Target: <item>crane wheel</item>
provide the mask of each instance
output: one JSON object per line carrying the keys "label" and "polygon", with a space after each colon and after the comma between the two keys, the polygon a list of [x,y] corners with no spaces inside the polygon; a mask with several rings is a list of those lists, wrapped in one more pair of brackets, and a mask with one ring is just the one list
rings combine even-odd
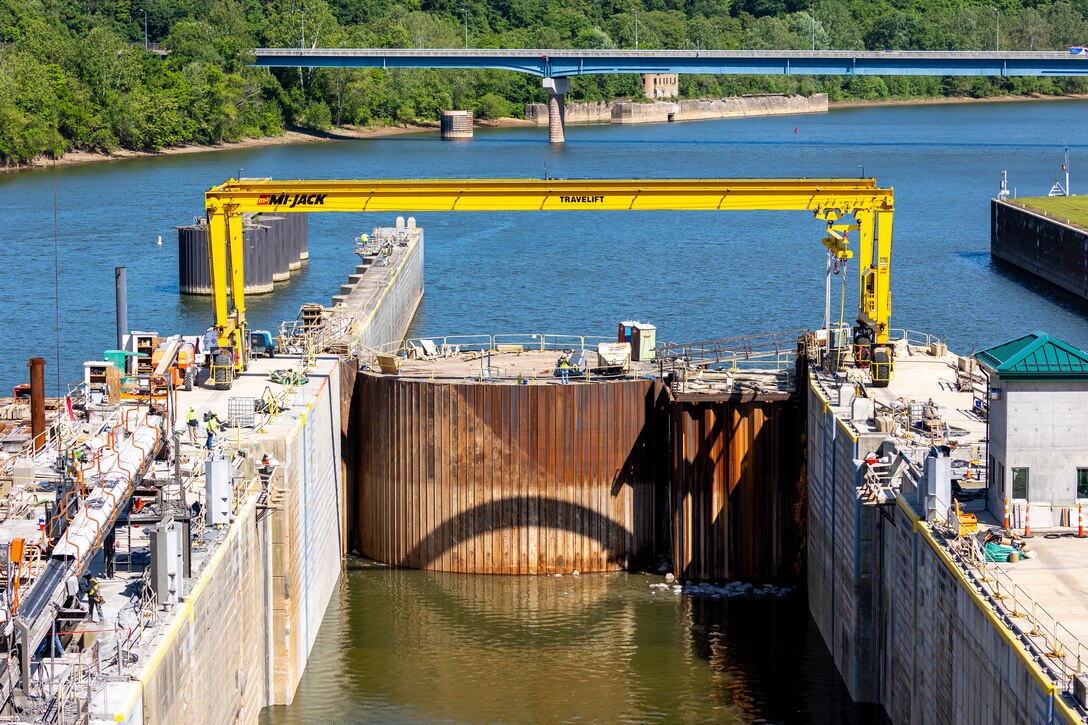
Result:
{"label": "crane wheel", "polygon": [[891,351],[886,345],[872,348],[872,355],[870,365],[870,372],[874,387],[883,388],[888,386],[892,378],[893,364]]}

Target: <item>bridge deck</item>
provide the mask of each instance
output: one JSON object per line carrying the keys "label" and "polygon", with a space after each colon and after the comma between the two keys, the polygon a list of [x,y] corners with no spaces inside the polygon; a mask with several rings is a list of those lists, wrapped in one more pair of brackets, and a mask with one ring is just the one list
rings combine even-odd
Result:
{"label": "bridge deck", "polygon": [[923,51],[785,50],[649,50],[483,49],[385,49],[347,48],[319,49],[257,48],[255,65],[277,67],[476,68],[506,69],[544,77],[557,77],[605,73],[693,73],[716,74],[1002,76],[1088,76],[1088,56],[1071,54],[1067,51]]}

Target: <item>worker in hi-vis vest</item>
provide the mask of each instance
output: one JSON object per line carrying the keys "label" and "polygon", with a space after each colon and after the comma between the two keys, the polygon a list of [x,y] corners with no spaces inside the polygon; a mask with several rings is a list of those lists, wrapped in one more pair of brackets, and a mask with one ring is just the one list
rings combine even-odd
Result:
{"label": "worker in hi-vis vest", "polygon": [[198,422],[199,424],[198,416],[195,408],[190,405],[186,418],[188,430],[189,441],[191,445],[196,446],[197,444]]}
{"label": "worker in hi-vis vest", "polygon": [[99,589],[99,584],[96,578],[88,572],[83,575],[85,582],[84,587],[86,594],[90,618],[91,622],[99,622],[104,619],[102,606],[104,599]]}
{"label": "worker in hi-vis vest", "polygon": [[206,448],[210,450],[214,447],[215,436],[218,432],[220,428],[220,424],[216,415],[213,411],[209,417],[206,426],[207,435]]}

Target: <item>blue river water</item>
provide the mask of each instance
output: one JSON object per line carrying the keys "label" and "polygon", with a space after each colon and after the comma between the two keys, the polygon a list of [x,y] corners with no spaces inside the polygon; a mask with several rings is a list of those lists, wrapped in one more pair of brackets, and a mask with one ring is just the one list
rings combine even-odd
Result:
{"label": "blue river water", "polygon": [[[210,321],[210,301],[177,295],[176,226],[202,213],[202,191],[230,177],[317,178],[505,177],[815,177],[867,175],[895,188],[897,205],[892,272],[893,325],[947,335],[951,348],[966,352],[1039,327],[1081,346],[1088,345],[1088,324],[1082,307],[994,267],[989,256],[989,203],[1004,168],[1019,195],[1044,195],[1059,175],[1063,146],[1069,143],[1074,192],[1088,181],[1088,146],[1082,135],[1086,101],[846,108],[823,115],[757,118],[668,125],[570,127],[566,146],[551,148],[542,128],[479,131],[472,142],[441,142],[435,134],[158,157],[0,175],[1,242],[9,266],[0,277],[0,309],[6,311],[0,355],[0,392],[25,379],[27,358],[46,357],[48,382],[57,380],[54,278],[54,183],[60,290],[60,381],[78,380],[83,362],[114,346],[113,266],[128,266],[130,328],[168,332],[200,333]],[[824,255],[821,223],[802,213],[733,212],[417,213],[426,231],[426,295],[413,331],[422,333],[531,332],[611,334],[616,320],[634,317],[657,323],[660,339],[686,341],[817,325],[822,318]],[[310,262],[272,295],[249,298],[252,325],[272,329],[308,301],[327,302],[355,263],[351,239],[362,231],[392,222],[393,215],[311,215]]]}
{"label": "blue river water", "polygon": [[[78,380],[83,362],[114,346],[113,266],[128,266],[130,327],[195,335],[210,322],[209,300],[178,296],[175,227],[200,214],[203,190],[230,177],[317,178],[494,177],[796,177],[872,176],[897,190],[892,280],[894,325],[946,335],[952,349],[965,353],[1040,327],[1081,347],[1088,346],[1088,307],[992,264],[989,254],[989,203],[1004,168],[1019,195],[1045,195],[1059,174],[1064,146],[1069,146],[1074,192],[1088,187],[1088,146],[1082,134],[1088,102],[1058,101],[841,109],[822,115],[628,127],[570,127],[565,147],[549,147],[544,128],[479,131],[472,142],[441,142],[435,134],[161,157],[0,175],[1,242],[8,261],[1,277],[0,393],[25,380],[28,357],[47,358],[47,382]],[[737,722],[864,723],[880,720],[878,711],[852,704],[799,594],[773,601],[698,601],[649,590],[645,574],[551,578],[469,577],[389,570],[352,558],[327,614],[293,706],[266,711],[265,723],[354,722]],[[412,334],[440,335],[491,332],[611,334],[617,320],[633,317],[654,322],[665,340],[686,341],[814,326],[823,318],[822,224],[805,214],[753,212],[416,213],[426,232],[426,293]],[[355,264],[352,238],[395,215],[311,215],[310,261],[273,294],[249,299],[253,327],[273,329],[308,301],[326,302]],[[54,251],[59,268],[59,367],[54,288]]]}

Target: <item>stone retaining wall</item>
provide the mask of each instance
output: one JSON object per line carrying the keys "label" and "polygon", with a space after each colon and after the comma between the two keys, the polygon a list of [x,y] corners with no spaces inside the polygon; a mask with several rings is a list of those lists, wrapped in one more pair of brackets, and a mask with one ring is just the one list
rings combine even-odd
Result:
{"label": "stone retaining wall", "polygon": [[[566,103],[565,110],[567,124],[613,123],[618,124],[658,123],[757,116],[823,113],[828,111],[828,99],[826,94],[816,94],[808,97],[796,95],[757,95],[710,99],[697,99],[643,103],[624,101],[577,103]],[[548,125],[548,110],[546,104],[527,104],[525,110],[526,118],[537,125]]]}

